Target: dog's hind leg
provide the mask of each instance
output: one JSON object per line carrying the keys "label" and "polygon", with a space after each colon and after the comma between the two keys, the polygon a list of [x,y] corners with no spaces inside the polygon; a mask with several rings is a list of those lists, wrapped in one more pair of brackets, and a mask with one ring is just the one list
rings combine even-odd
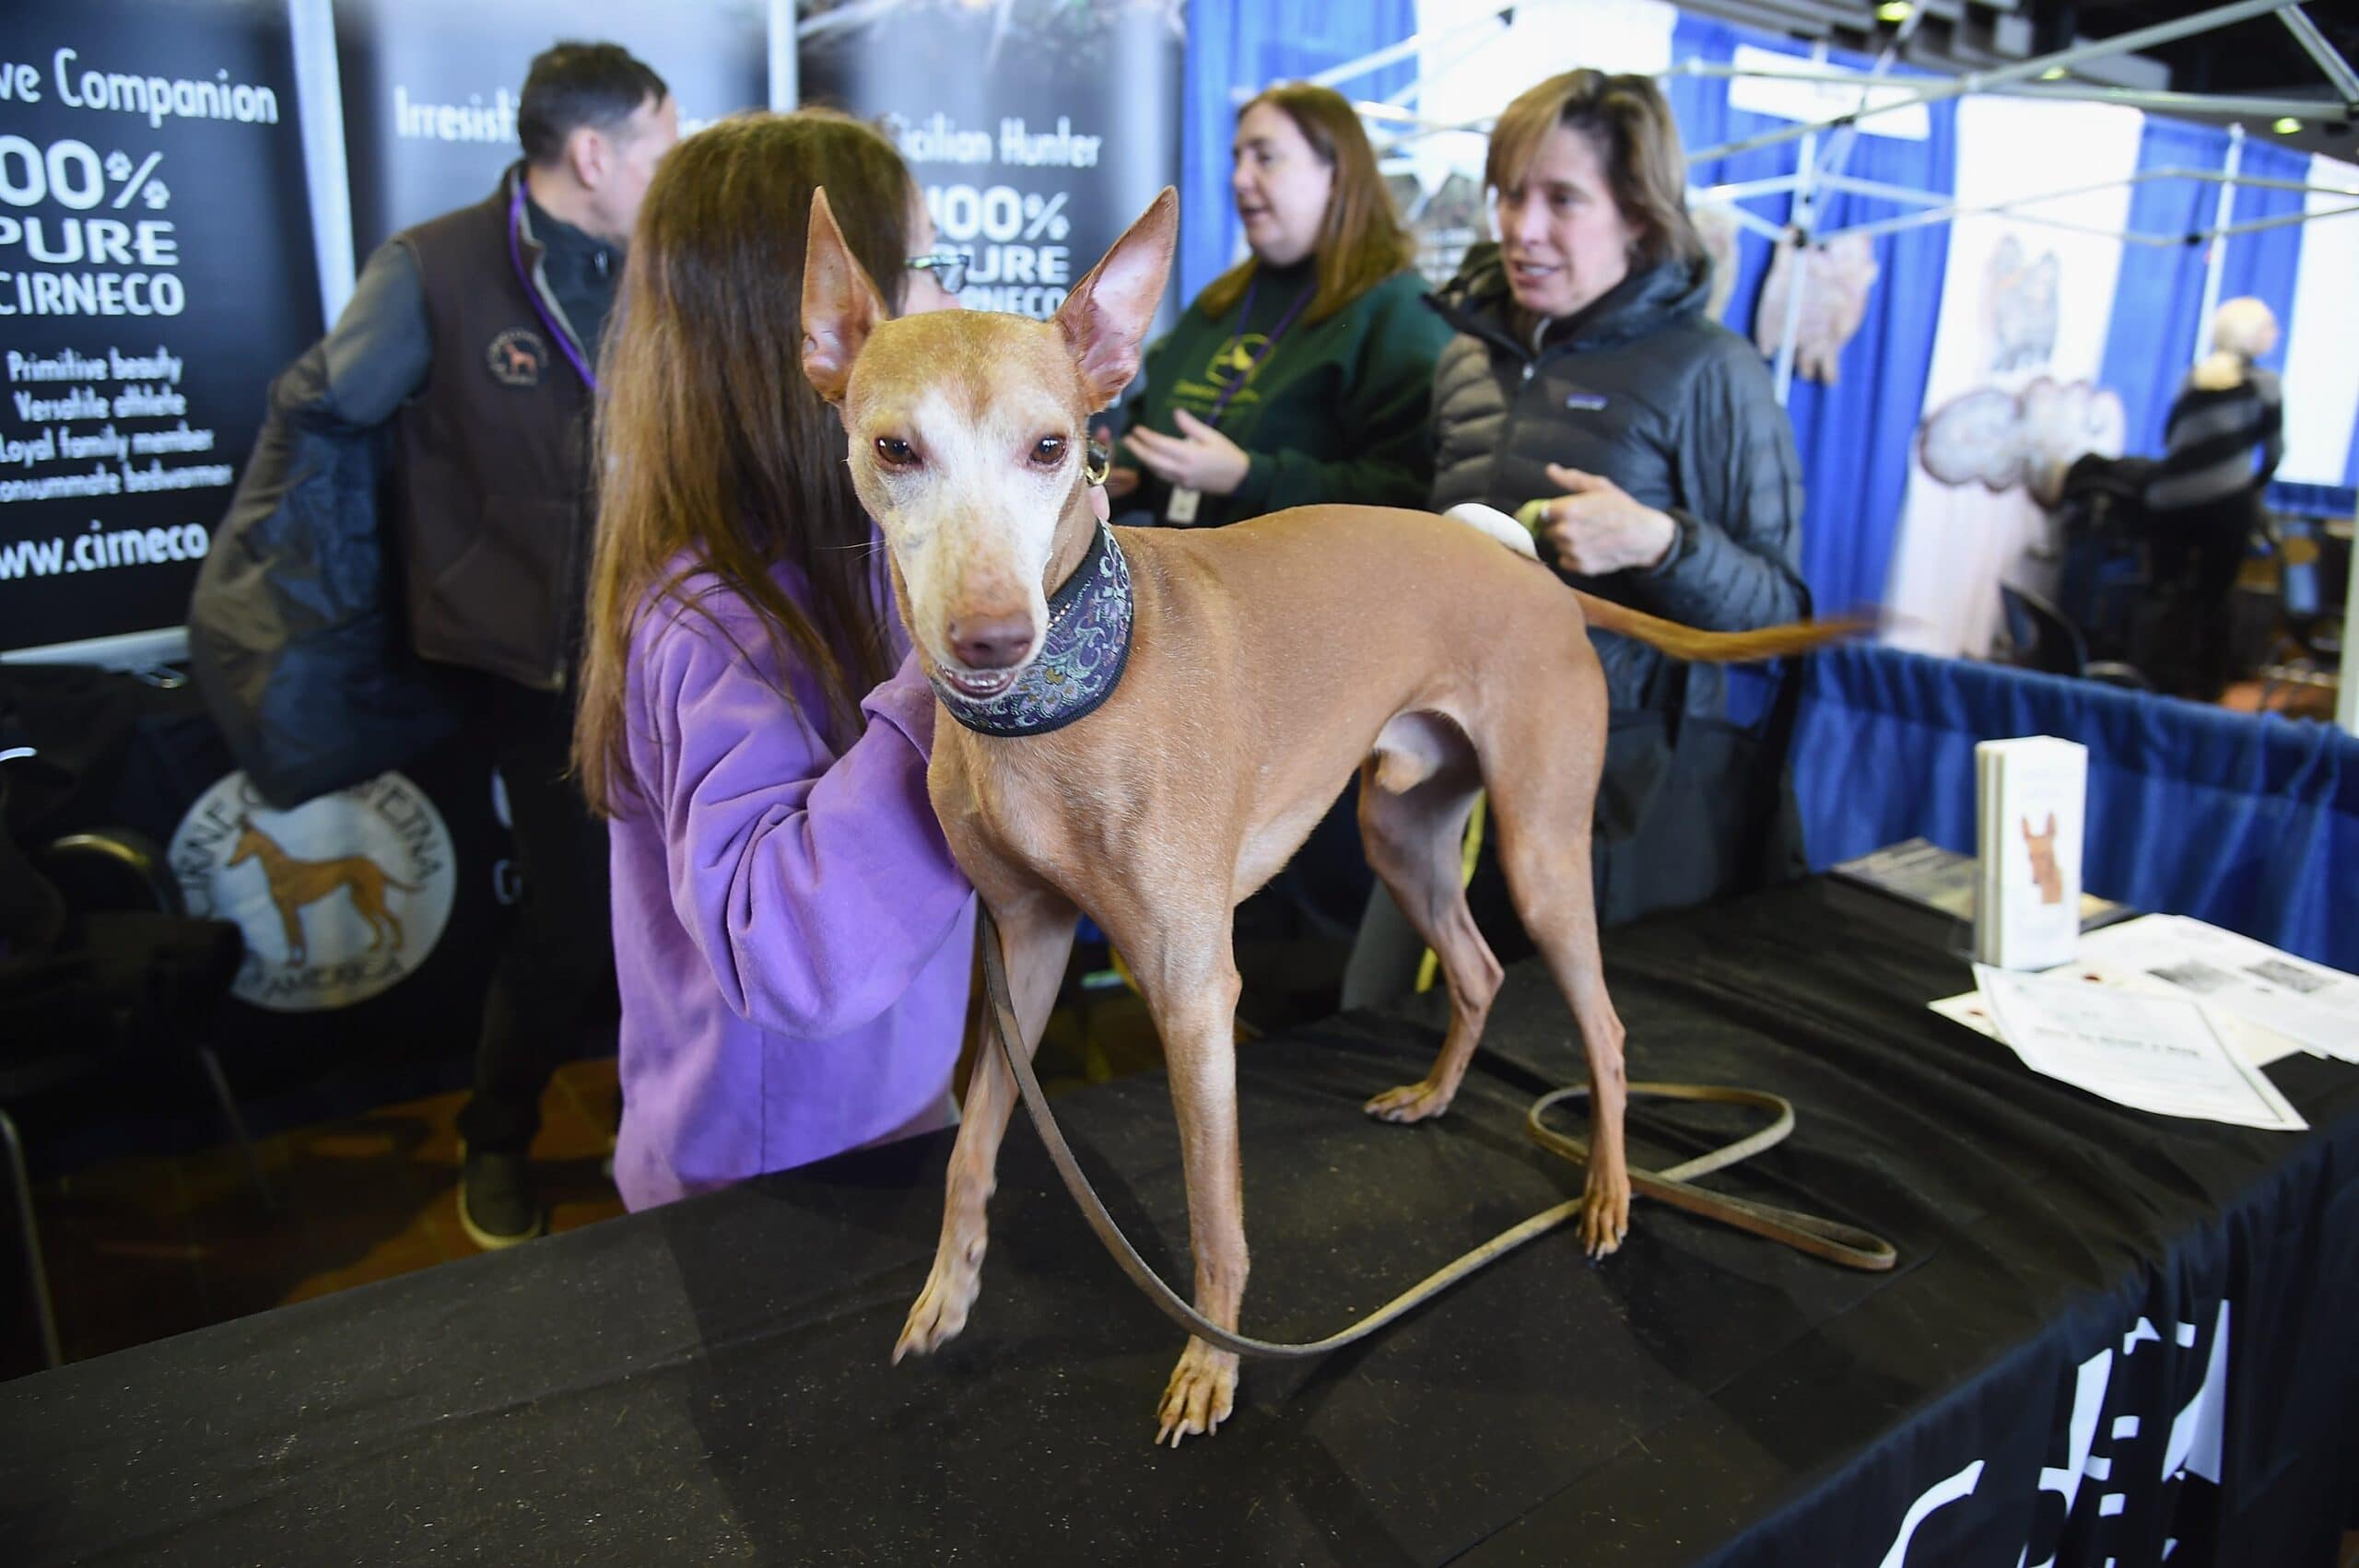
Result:
{"label": "dog's hind leg", "polygon": [[1470,743],[1448,720],[1413,713],[1389,724],[1362,771],[1359,816],[1368,860],[1414,929],[1438,957],[1450,999],[1450,1021],[1441,1051],[1424,1081],[1386,1091],[1366,1103],[1367,1114],[1394,1122],[1413,1122],[1445,1113],[1461,1084],[1504,975],[1470,912],[1461,880],[1461,841],[1480,781]]}
{"label": "dog's hind leg", "polygon": [[[1110,931],[1139,981],[1165,1048],[1182,1151],[1198,1312],[1226,1329],[1237,1329],[1249,1264],[1244,1227],[1236,1085],[1235,1012],[1241,987],[1234,961],[1230,907],[1207,902],[1200,908],[1158,902],[1153,917],[1122,922],[1131,930]],[[1192,1338],[1169,1379],[1159,1407],[1157,1443],[1212,1432],[1232,1412],[1238,1357]]]}
{"label": "dog's hind leg", "polygon": [[[993,1025],[987,1021],[984,1047],[974,1064],[946,1177],[944,1220],[935,1259],[892,1353],[897,1364],[907,1353],[929,1353],[962,1330],[980,1287],[980,1273],[987,1242],[987,1202],[994,1188],[996,1159],[1018,1094],[1012,1074],[997,1048]],[[1037,1048],[1063,976],[1074,939],[1077,913],[1067,901],[1044,890],[1006,899],[992,909],[1001,933],[1010,993],[1023,1036],[1015,1045],[1028,1055]]]}
{"label": "dog's hind leg", "polygon": [[1576,1016],[1590,1080],[1592,1132],[1581,1225],[1584,1247],[1595,1258],[1616,1249],[1627,1232],[1630,1191],[1625,1146],[1625,1032],[1604,984],[1590,865],[1591,821],[1606,731],[1605,692],[1592,660],[1587,678],[1571,684],[1571,702],[1520,704],[1502,721],[1510,731],[1487,769],[1501,862],[1516,909]]}

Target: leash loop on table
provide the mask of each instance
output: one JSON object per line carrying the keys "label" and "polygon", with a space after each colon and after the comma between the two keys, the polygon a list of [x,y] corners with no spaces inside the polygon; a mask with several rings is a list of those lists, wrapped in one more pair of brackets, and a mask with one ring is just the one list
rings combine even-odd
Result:
{"label": "leash loop on table", "polygon": [[[1328,1353],[1361,1340],[1481,1269],[1577,1217],[1584,1205],[1579,1197],[1554,1206],[1501,1233],[1417,1282],[1370,1315],[1323,1339],[1297,1343],[1269,1341],[1224,1328],[1199,1313],[1145,1262],[1108,1211],[1061,1132],[1032,1066],[1012,1003],[998,929],[987,909],[982,912],[982,964],[993,1033],[1052,1163],[1088,1223],[1125,1274],[1164,1314],[1191,1334],[1234,1353],[1270,1358],[1302,1358]],[[1891,1245],[1867,1232],[1820,1218],[1693,1187],[1692,1179],[1723,1168],[1783,1141],[1795,1125],[1790,1103],[1769,1093],[1716,1086],[1634,1082],[1625,1086],[1630,1096],[1749,1106],[1774,1112],[1773,1124],[1743,1139],[1662,1172],[1628,1171],[1635,1192],[1786,1245],[1827,1261],[1863,1270],[1889,1270],[1897,1257]],[[1587,1143],[1545,1127],[1543,1114],[1557,1103],[1590,1093],[1586,1085],[1557,1090],[1535,1102],[1527,1116],[1527,1132],[1540,1145],[1575,1163],[1586,1163]]]}

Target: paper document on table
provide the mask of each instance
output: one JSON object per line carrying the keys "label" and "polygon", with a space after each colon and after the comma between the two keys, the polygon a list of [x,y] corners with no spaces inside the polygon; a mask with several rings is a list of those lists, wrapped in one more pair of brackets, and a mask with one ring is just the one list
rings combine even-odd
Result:
{"label": "paper document on table", "polygon": [[[2304,1053],[2306,1047],[2292,1038],[2245,1019],[2212,1009],[2212,1023],[2244,1059],[2255,1067],[2265,1067],[2286,1057]],[[2136,970],[2123,971],[2092,964],[2077,963],[2040,972],[2041,978],[2082,985],[2167,995],[2181,995],[2172,988]],[[1928,1002],[1929,1009],[1988,1037],[2005,1041],[1982,993],[1978,989]]]}
{"label": "paper document on table", "polygon": [[2270,1080],[2229,1044],[2201,1002],[2027,975],[1976,965],[1977,981],[2006,1043],[2031,1069],[2136,1109],[2268,1129],[2300,1130],[2308,1126]]}
{"label": "paper document on table", "polygon": [[2359,979],[2195,919],[2178,916],[2151,915],[2095,932],[2083,939],[2082,959],[2117,969],[2133,969],[2189,997],[2294,1039],[2306,1048],[2347,1061],[2359,1062]]}

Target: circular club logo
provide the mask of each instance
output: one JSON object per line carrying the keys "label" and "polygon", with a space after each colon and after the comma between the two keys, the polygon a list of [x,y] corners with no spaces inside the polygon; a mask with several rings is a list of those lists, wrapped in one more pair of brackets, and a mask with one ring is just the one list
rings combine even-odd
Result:
{"label": "circular club logo", "polygon": [[235,921],[243,932],[246,954],[232,994],[266,1010],[296,1012],[347,1007],[384,991],[427,960],[443,933],[452,906],[456,879],[452,844],[441,816],[423,791],[396,771],[282,813],[270,809],[241,771],[218,779],[192,807],[174,832],[169,857],[191,914]]}
{"label": "circular club logo", "polygon": [[547,348],[538,334],[527,329],[511,329],[499,333],[486,348],[486,365],[495,379],[511,387],[528,388],[539,385],[547,361]]}

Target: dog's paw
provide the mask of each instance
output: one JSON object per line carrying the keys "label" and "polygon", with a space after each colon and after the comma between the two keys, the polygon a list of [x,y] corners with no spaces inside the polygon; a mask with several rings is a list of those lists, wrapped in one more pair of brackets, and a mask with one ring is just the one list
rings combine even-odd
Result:
{"label": "dog's paw", "polygon": [[1170,1377],[1159,1409],[1156,1445],[1168,1442],[1176,1448],[1184,1436],[1211,1433],[1232,1411],[1239,1360],[1234,1352],[1215,1351],[1201,1340],[1191,1339]]}
{"label": "dog's paw", "polygon": [[1393,1088],[1375,1096],[1365,1104],[1364,1110],[1372,1117],[1391,1122],[1406,1124],[1440,1116],[1448,1110],[1455,1092],[1427,1080],[1417,1083]]}
{"label": "dog's paw", "polygon": [[1628,1232],[1631,1194],[1626,1173],[1606,1177],[1592,1164],[1585,1192],[1580,1219],[1580,1231],[1584,1250],[1593,1258],[1601,1258],[1618,1249]]}
{"label": "dog's paw", "polygon": [[964,1328],[980,1286],[980,1247],[976,1258],[937,1259],[924,1286],[910,1312],[891,1357],[896,1365],[910,1354],[928,1354],[956,1337]]}

